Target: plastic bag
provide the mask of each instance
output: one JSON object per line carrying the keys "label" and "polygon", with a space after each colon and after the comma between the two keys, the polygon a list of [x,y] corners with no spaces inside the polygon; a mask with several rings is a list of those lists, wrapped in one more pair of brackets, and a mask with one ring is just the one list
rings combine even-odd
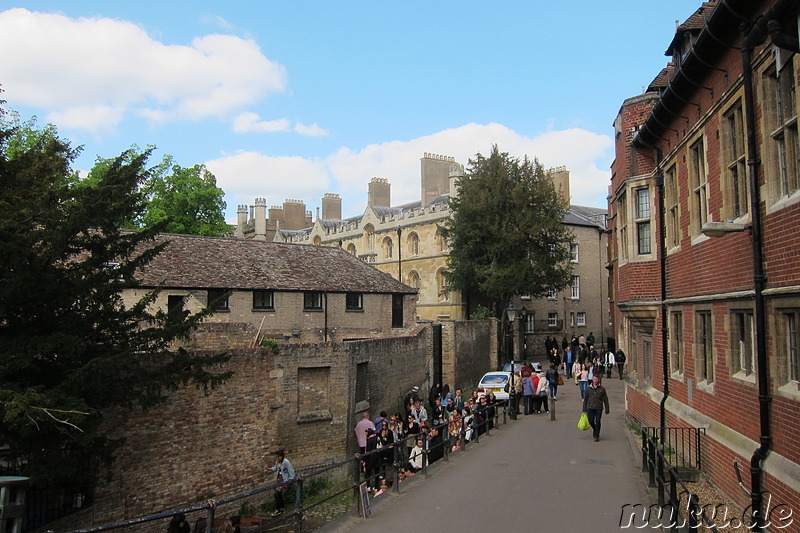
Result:
{"label": "plastic bag", "polygon": [[590,424],[589,422],[587,413],[582,413],[579,419],[579,421],[577,425],[578,429],[584,431],[589,429],[590,428]]}

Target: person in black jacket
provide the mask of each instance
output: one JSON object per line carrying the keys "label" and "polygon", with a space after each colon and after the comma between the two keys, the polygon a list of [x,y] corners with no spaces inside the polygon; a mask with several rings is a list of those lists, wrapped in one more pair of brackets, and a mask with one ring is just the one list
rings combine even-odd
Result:
{"label": "person in black jacket", "polygon": [[592,383],[587,389],[583,399],[582,412],[587,413],[593,432],[594,442],[599,441],[601,425],[601,419],[604,406],[606,414],[609,414],[609,402],[607,393],[605,389],[600,383],[600,377],[596,375],[592,378]]}
{"label": "person in black jacket", "polygon": [[545,379],[547,379],[549,385],[549,389],[550,397],[555,401],[557,401],[557,397],[558,381],[559,374],[554,363],[550,363],[550,368],[546,371],[545,375]]}
{"label": "person in black jacket", "polygon": [[619,375],[619,379],[622,380],[623,378],[623,368],[626,361],[626,355],[622,349],[618,349],[615,354],[615,363],[617,367]]}

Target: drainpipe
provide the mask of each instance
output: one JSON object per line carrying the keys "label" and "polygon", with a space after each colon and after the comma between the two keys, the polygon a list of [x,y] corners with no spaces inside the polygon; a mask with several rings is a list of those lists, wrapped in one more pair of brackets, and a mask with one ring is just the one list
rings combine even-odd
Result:
{"label": "drainpipe", "polygon": [[762,234],[760,210],[760,190],[758,182],[758,168],[760,164],[756,136],[755,111],[753,87],[752,58],[753,43],[745,29],[742,49],[743,77],[746,124],[746,138],[748,154],[748,175],[750,190],[751,232],[753,263],[757,372],[760,427],[760,445],[751,458],[751,519],[756,531],[762,531],[765,524],[762,508],[762,464],[771,448],[771,429],[770,408],[771,398],[769,390],[766,342],[765,303],[763,292],[765,284],[762,251]]}
{"label": "drainpipe", "polygon": [[661,306],[660,312],[663,386],[663,395],[660,405],[660,435],[661,445],[665,445],[666,427],[666,410],[665,405],[670,394],[669,387],[669,372],[668,329],[666,275],[666,236],[664,214],[664,175],[663,170],[660,166],[664,155],[660,149],[656,149],[656,165],[655,184],[657,189],[658,203],[659,247]]}
{"label": "drainpipe", "polygon": [[402,251],[401,234],[401,230],[400,226],[396,229],[398,241],[398,281],[402,282]]}

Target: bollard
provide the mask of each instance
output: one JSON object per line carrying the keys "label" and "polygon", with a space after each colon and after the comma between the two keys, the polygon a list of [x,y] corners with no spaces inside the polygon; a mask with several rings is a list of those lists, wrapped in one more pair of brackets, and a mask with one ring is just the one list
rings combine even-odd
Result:
{"label": "bollard", "polygon": [[25,499],[26,493],[25,488],[29,481],[29,477],[15,476],[0,476],[0,533],[21,533],[22,523],[22,519],[25,513]]}
{"label": "bollard", "polygon": [[555,407],[556,403],[554,399],[555,398],[549,397],[548,399],[550,415],[550,420],[555,422],[556,418],[556,409]]}

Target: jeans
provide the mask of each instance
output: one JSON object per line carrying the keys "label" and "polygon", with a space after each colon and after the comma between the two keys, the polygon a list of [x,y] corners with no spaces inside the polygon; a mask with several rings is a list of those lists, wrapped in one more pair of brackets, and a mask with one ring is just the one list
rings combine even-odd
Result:
{"label": "jeans", "polygon": [[547,385],[549,385],[549,392],[551,397],[555,398],[557,395],[557,390],[558,386],[557,382],[551,382]]}
{"label": "jeans", "polygon": [[533,410],[533,396],[531,395],[524,395],[523,397],[524,411],[524,415],[529,415]]}
{"label": "jeans", "polygon": [[579,381],[579,387],[581,398],[584,398],[586,390],[587,390],[588,386],[588,381]]}
{"label": "jeans", "polygon": [[568,361],[565,365],[565,370],[567,379],[571,379],[572,377],[572,369],[573,363]]}
{"label": "jeans", "polygon": [[590,425],[593,430],[593,435],[595,438],[599,438],[601,426],[601,419],[603,411],[602,409],[596,409],[588,408],[587,413]]}
{"label": "jeans", "polygon": [[617,366],[616,364],[619,374],[619,379],[622,380],[623,378],[623,371],[624,363],[617,363]]}

